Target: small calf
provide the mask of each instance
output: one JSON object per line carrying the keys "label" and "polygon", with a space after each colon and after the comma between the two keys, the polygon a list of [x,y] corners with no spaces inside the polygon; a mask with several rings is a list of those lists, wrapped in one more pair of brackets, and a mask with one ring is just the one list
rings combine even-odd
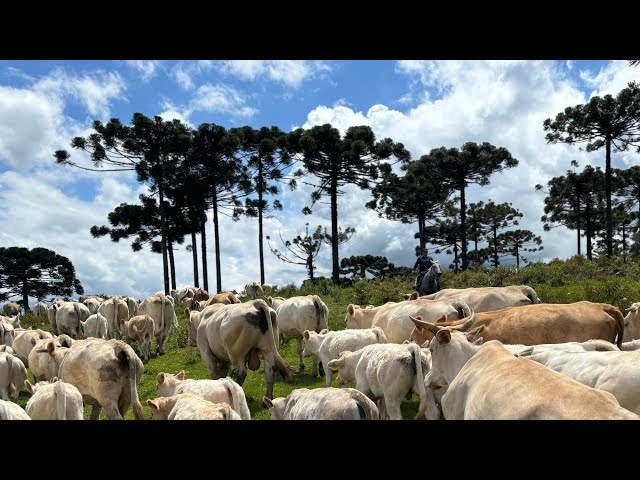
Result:
{"label": "small calf", "polygon": [[213,403],[221,403],[226,402],[239,414],[242,420],[250,420],[251,418],[244,391],[240,385],[228,377],[216,380],[211,380],[205,379],[201,380],[185,379],[185,373],[183,369],[178,374],[174,375],[168,373],[160,372],[157,376],[157,388],[159,396],[168,397],[173,396],[182,392],[194,394],[200,396]]}
{"label": "small calf", "polygon": [[240,415],[236,412],[226,403],[213,403],[197,395],[189,393],[183,393],[170,397],[159,397],[153,400],[147,400],[147,403],[151,410],[154,420],[241,420]]}
{"label": "small calf", "polygon": [[137,315],[128,320],[121,320],[119,327],[120,333],[122,337],[137,341],[139,346],[140,358],[145,362],[149,360],[151,342],[152,338],[155,333],[155,322],[150,316],[145,314],[146,315]]}
{"label": "small calf", "polygon": [[25,386],[32,396],[26,404],[25,409],[30,418],[36,420],[83,420],[83,403],[82,396],[78,389],[72,384],[60,381],[55,376],[52,382],[39,382],[33,385],[27,380],[24,381]]}
{"label": "small calf", "polygon": [[103,315],[99,313],[95,313],[90,315],[85,322],[80,322],[82,330],[86,338],[87,337],[92,337],[104,339],[107,339],[108,329],[107,319]]}
{"label": "small calf", "polygon": [[15,403],[8,401],[0,400],[0,420],[31,420],[27,413],[20,406]]}

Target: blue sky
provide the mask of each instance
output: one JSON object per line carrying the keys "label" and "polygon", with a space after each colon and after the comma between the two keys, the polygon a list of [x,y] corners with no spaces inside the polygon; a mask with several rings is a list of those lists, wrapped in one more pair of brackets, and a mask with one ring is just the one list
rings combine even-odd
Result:
{"label": "blue sky", "polygon": [[[520,225],[542,236],[545,249],[529,259],[567,258],[575,253],[575,234],[564,229],[542,232],[543,196],[532,187],[566,171],[574,158],[583,165],[603,165],[603,154],[581,152],[577,147],[545,144],[542,122],[568,106],[586,102],[592,95],[615,94],[629,82],[640,78],[640,68],[630,68],[626,61],[209,61],[12,61],[0,62],[0,246],[47,247],[70,258],[87,292],[122,293],[143,297],[162,288],[161,258],[148,252],[134,254],[126,241],[115,245],[107,239],[92,239],[87,230],[94,224],[107,224],[106,215],[121,202],[133,203],[144,190],[130,174],[89,174],[53,165],[53,151],[68,148],[72,136],[89,134],[91,121],[116,117],[128,124],[134,112],[184,120],[194,127],[205,121],[231,127],[249,124],[255,127],[276,125],[285,130],[329,123],[343,131],[351,125],[370,124],[377,136],[403,142],[415,158],[438,146],[458,147],[467,141],[487,141],[510,150],[520,161],[519,167],[492,177],[489,187],[469,189],[468,201],[509,201],[526,215]],[[413,265],[414,226],[390,222],[365,209],[369,193],[348,187],[339,207],[340,226],[354,226],[358,233],[340,249],[340,257],[365,254],[384,255],[397,265]],[[257,259],[257,221],[225,222],[221,238],[224,289],[242,290],[245,283],[259,277]],[[265,222],[265,235],[291,237],[303,232],[305,222],[330,226],[328,208],[319,206],[310,217],[301,216],[300,209],[308,203],[309,192],[303,188],[283,194],[284,211]],[[304,267],[284,264],[266,250],[267,282],[299,284],[306,276]],[[182,249],[178,253],[178,285],[193,284],[189,254]],[[209,221],[209,282],[215,288],[215,269],[212,225]],[[614,154],[615,168],[637,164],[637,153]],[[326,247],[318,258],[319,275],[330,275],[330,251]],[[75,160],[83,160],[81,153],[70,151]],[[445,266],[450,262],[443,253],[440,258]]]}

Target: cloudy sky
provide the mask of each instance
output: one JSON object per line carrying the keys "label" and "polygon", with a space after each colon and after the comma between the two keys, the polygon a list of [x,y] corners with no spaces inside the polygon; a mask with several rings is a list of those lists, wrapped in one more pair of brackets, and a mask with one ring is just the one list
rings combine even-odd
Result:
{"label": "cloudy sky", "polygon": [[[255,127],[276,125],[284,130],[330,123],[342,132],[352,125],[370,125],[378,138],[389,137],[404,144],[416,159],[438,146],[459,147],[467,141],[486,142],[507,148],[520,162],[516,168],[492,176],[490,186],[468,189],[467,201],[510,202],[525,215],[520,225],[542,236],[544,251],[527,257],[531,260],[566,258],[576,253],[575,234],[563,228],[542,232],[543,195],[533,187],[565,172],[574,158],[582,165],[604,166],[604,152],[587,153],[574,146],[546,144],[542,123],[567,107],[586,102],[592,95],[617,94],[629,81],[640,80],[640,67],[631,68],[626,61],[134,61],[46,61],[0,61],[0,246],[44,247],[70,258],[87,293],[128,294],[141,298],[163,288],[161,256],[147,251],[133,253],[127,240],[114,244],[107,238],[93,239],[89,233],[90,226],[107,224],[107,214],[122,202],[136,203],[138,195],[146,190],[130,173],[90,173],[54,164],[53,151],[64,148],[70,151],[73,160],[82,161],[82,155],[68,146],[72,137],[91,133],[91,121],[116,117],[128,124],[134,112],[179,119],[194,127],[205,121],[230,127],[248,125]],[[369,254],[385,256],[396,265],[413,266],[416,226],[390,222],[364,207],[371,193],[350,187],[339,201],[339,225],[357,228],[353,239],[340,247],[340,257]],[[257,220],[232,221],[223,216],[220,240],[222,253],[222,288],[241,291],[247,282],[259,278]],[[293,192],[285,188],[281,198],[285,208],[265,221],[265,235],[270,235],[274,246],[281,249],[279,234],[288,240],[303,232],[305,224],[331,226],[328,206],[318,205],[310,217],[299,213],[309,202],[309,189],[302,187]],[[266,248],[266,281],[275,284],[301,283],[306,277],[305,266],[282,263]],[[177,287],[193,284],[191,254],[181,247],[176,251]],[[212,220],[210,214],[208,248],[210,290],[215,290],[215,257]],[[318,259],[318,275],[331,276],[330,247],[323,246]],[[624,168],[638,163],[637,153],[613,154],[613,167]],[[438,256],[444,266],[451,261],[443,254]]]}

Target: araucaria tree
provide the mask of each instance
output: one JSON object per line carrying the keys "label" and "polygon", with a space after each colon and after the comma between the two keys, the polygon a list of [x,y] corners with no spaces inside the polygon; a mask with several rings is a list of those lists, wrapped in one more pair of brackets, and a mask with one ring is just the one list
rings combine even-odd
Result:
{"label": "araucaria tree", "polygon": [[460,192],[460,235],[462,270],[468,268],[467,249],[466,210],[466,188],[471,184],[486,185],[490,183],[490,177],[493,173],[517,166],[518,162],[505,147],[497,147],[487,142],[480,144],[473,142],[467,142],[460,149],[440,147],[431,151],[425,158],[443,176],[443,183],[449,185]]}
{"label": "araucaria tree", "polygon": [[[332,260],[332,281],[337,285],[339,281],[338,222],[338,197],[344,193],[340,187],[351,184],[367,190],[379,177],[381,173],[385,174],[391,171],[391,165],[382,161],[395,157],[399,161],[409,161],[410,155],[403,145],[387,138],[377,142],[371,128],[367,126],[350,127],[341,139],[339,130],[328,124],[306,130],[298,129],[290,133],[290,144],[296,152],[301,154],[304,167],[296,172],[296,177],[301,177],[306,173],[314,175],[319,182],[310,184],[315,190],[311,194],[312,206],[325,195],[329,195],[331,216]],[[304,212],[311,213],[308,207]]]}
{"label": "araucaria tree", "polygon": [[444,208],[444,204],[453,190],[447,185],[443,185],[439,177],[439,172],[429,164],[429,157],[402,165],[401,169],[406,172],[402,177],[391,171],[382,177],[381,181],[372,188],[373,199],[365,205],[377,211],[380,217],[384,216],[391,220],[399,220],[403,223],[412,223],[417,221],[419,234],[420,248],[424,248],[426,243],[425,230],[427,220],[436,216]]}
{"label": "araucaria tree", "polygon": [[376,277],[382,279],[391,275],[395,268],[394,264],[389,262],[387,258],[383,256],[375,256],[368,254],[363,256],[353,256],[341,259],[341,273],[348,275],[352,275],[352,278],[366,278],[366,274],[367,272]]}
{"label": "araucaria tree", "polygon": [[75,268],[68,258],[57,254],[53,251],[43,248],[36,248],[30,249],[19,247],[0,247],[0,289],[7,289],[0,294],[0,300],[6,300],[18,296],[22,296],[22,304],[26,312],[29,310],[28,297],[42,299],[49,295],[57,296],[70,297],[74,292],[80,295],[84,293],[84,289],[75,275]]}
{"label": "araucaria tree", "polygon": [[620,151],[625,151],[630,145],[640,147],[640,88],[636,82],[632,82],[615,97],[609,94],[603,97],[595,96],[590,99],[588,103],[566,108],[563,112],[558,113],[553,121],[549,118],[544,121],[543,125],[548,143],[586,143],[586,151],[596,151],[605,146],[605,184],[606,206],[606,241],[607,255],[613,255],[612,182],[612,176],[611,157],[612,147]]}
{"label": "araucaria tree", "polygon": [[499,249],[498,231],[513,226],[518,225],[519,219],[524,215],[516,209],[512,207],[511,203],[495,204],[492,200],[483,207],[481,214],[490,233],[487,239],[491,245],[494,267],[499,265],[498,255]]}
{"label": "araucaria tree", "polygon": [[[164,292],[169,295],[169,274],[167,254],[167,230],[165,222],[164,205],[167,172],[174,170],[179,157],[189,146],[191,137],[188,128],[178,120],[165,121],[159,116],[149,118],[140,113],[135,113],[130,126],[123,125],[118,118],[112,118],[106,125],[97,120],[92,123],[95,132],[86,137],[74,137],[71,143],[72,148],[89,152],[93,167],[84,167],[71,160],[68,152],[64,150],[57,150],[54,155],[58,164],[74,166],[83,169],[97,172],[135,170],[139,182],[148,184],[151,191],[158,194],[161,226],[161,245],[163,264]],[[112,168],[103,168],[107,164]]]}
{"label": "araucaria tree", "polygon": [[247,217],[258,219],[260,283],[265,284],[263,241],[263,216],[267,215],[271,210],[283,210],[280,201],[276,199],[270,204],[267,199],[268,195],[275,196],[280,192],[277,182],[283,182],[284,170],[290,166],[292,162],[287,143],[287,134],[274,125],[270,128],[263,127],[259,130],[247,126],[237,129],[230,129],[230,134],[240,137],[240,145],[239,152],[244,161],[251,184],[251,191],[256,193],[257,198],[245,198],[244,213]]}
{"label": "araucaria tree", "polygon": [[521,259],[526,263],[527,259],[521,256],[523,252],[535,252],[543,249],[541,237],[533,234],[533,231],[517,229],[499,234],[497,240],[499,250],[502,256],[512,256],[516,257],[516,265],[519,269]]}

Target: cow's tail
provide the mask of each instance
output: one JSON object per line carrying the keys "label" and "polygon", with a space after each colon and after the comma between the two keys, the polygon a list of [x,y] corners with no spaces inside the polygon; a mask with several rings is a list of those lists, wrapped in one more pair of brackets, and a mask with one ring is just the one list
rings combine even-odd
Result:
{"label": "cow's tail", "polygon": [[54,383],[54,393],[56,398],[57,416],[58,420],[66,420],[66,392],[64,383],[61,379]]}
{"label": "cow's tail", "polygon": [[384,332],[380,327],[373,327],[373,332],[374,330],[377,339],[377,343],[384,344],[388,343],[388,341]]}
{"label": "cow's tail", "polygon": [[124,370],[128,370],[129,375],[131,402],[132,407],[135,419],[138,420],[144,420],[144,415],[143,410],[138,396],[136,376],[136,365],[135,358],[137,358],[136,354],[131,355],[131,350],[120,345],[116,345],[116,349],[115,353],[120,362],[121,368]]}
{"label": "cow's tail", "polygon": [[378,420],[380,419],[378,411],[371,408],[371,401],[365,402],[363,398],[368,398],[363,394],[362,394],[354,398],[360,419],[361,420]]}
{"label": "cow's tail", "polygon": [[456,309],[458,313],[459,319],[466,318],[470,317],[473,313],[468,304],[463,302],[457,301],[453,301],[452,306]]}
{"label": "cow's tail", "polygon": [[328,328],[328,309],[326,305],[317,295],[312,295],[314,305],[315,309],[316,323],[316,333],[320,333],[322,329]]}
{"label": "cow's tail", "polygon": [[[78,322],[78,331],[80,327],[81,316],[80,315],[79,302],[74,302],[74,311],[75,311]],[[77,336],[77,331],[76,334]]]}
{"label": "cow's tail", "polygon": [[293,374],[293,370],[291,366],[287,364],[281,356],[280,356],[276,345],[274,329],[270,313],[270,307],[264,301],[260,301],[258,305],[263,311],[266,318],[270,340],[274,354],[275,367],[282,376],[285,381],[291,381]]}
{"label": "cow's tail", "polygon": [[616,334],[612,343],[615,343],[620,350],[622,348],[622,344],[624,332],[624,317],[622,313],[619,308],[612,305],[606,304],[602,304],[602,308],[604,312],[614,319],[616,323]]}
{"label": "cow's tail", "polygon": [[224,385],[230,400],[229,404],[240,416],[242,420],[250,420],[251,418],[250,412],[244,395],[238,395],[238,389],[228,377],[223,379]]}
{"label": "cow's tail", "polygon": [[418,412],[415,418],[416,419],[420,418],[421,416],[425,417],[426,404],[427,400],[426,395],[426,388],[424,382],[424,374],[422,368],[422,364],[421,351],[419,346],[414,343],[409,344],[409,349],[413,354],[416,365],[416,378],[414,379],[414,383],[417,382],[418,388],[418,394],[420,398],[420,402]]}
{"label": "cow's tail", "polygon": [[522,285],[522,293],[526,296],[528,297],[531,302],[531,304],[537,304],[541,303],[535,291],[532,287],[524,285],[523,287]]}

